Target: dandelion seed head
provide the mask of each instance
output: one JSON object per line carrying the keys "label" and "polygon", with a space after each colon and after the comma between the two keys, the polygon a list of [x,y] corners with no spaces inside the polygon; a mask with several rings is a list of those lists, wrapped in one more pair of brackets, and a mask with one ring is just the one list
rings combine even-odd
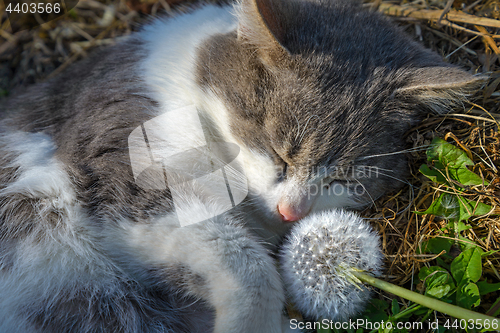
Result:
{"label": "dandelion seed head", "polygon": [[[298,310],[307,316],[318,319],[323,318],[334,320],[346,320],[361,312],[370,297],[370,291],[351,273],[356,270],[367,271],[379,276],[382,263],[382,257],[379,238],[372,228],[355,213],[342,210],[334,210],[310,215],[295,225],[291,233],[282,246],[280,259],[283,278],[287,289]],[[293,254],[298,251],[301,255],[301,261],[295,262]]]}

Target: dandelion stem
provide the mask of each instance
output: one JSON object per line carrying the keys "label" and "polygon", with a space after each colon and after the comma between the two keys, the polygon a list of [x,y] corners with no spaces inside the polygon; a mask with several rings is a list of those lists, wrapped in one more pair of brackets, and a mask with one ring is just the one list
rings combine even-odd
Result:
{"label": "dandelion stem", "polygon": [[459,319],[470,320],[468,319],[478,320],[482,320],[490,323],[494,320],[498,320],[499,319],[469,310],[423,295],[417,293],[382,280],[376,278],[366,273],[359,271],[352,271],[352,274],[356,276],[360,280],[372,286],[419,304],[428,308],[451,316]]}

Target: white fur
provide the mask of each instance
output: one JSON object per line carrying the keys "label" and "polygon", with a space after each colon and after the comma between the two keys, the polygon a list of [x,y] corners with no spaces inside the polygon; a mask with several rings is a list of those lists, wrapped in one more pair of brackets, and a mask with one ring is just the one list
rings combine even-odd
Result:
{"label": "white fur", "polygon": [[[96,284],[113,290],[119,270],[97,245],[106,247],[107,253],[130,256],[122,259],[156,266],[181,264],[208,280],[206,294],[196,295],[205,298],[216,308],[215,332],[281,333],[286,323],[281,313],[284,297],[279,275],[265,248],[235,222],[229,222],[222,217],[182,228],[178,227],[178,220],[202,220],[219,214],[221,194],[209,183],[220,183],[220,177],[211,178],[202,188],[189,188],[201,185],[193,183],[176,191],[176,211],[142,224],[123,221],[118,225],[111,223],[96,231],[91,219],[78,204],[71,180],[62,163],[54,156],[55,148],[51,138],[42,134],[32,134],[17,132],[1,137],[0,141],[15,157],[10,167],[19,167],[17,179],[1,190],[0,199],[15,195],[37,200],[39,218],[32,222],[34,229],[25,240],[11,247],[13,266],[0,271],[0,332],[31,331],[30,327],[19,327],[21,320],[13,309],[25,308],[33,304],[44,304],[48,309],[63,290],[83,288]],[[276,167],[266,153],[252,151],[230,134],[227,108],[214,94],[201,91],[197,85],[194,75],[197,48],[212,35],[234,31],[237,27],[237,20],[232,7],[207,6],[192,13],[167,20],[158,20],[143,29],[139,37],[145,44],[146,57],[139,64],[139,72],[152,98],[160,104],[152,123],[144,123],[152,146],[160,148],[154,150],[153,160],[167,159],[174,154],[205,145],[207,141],[195,113],[185,111],[192,107],[205,112],[215,119],[226,141],[238,143],[241,150],[236,162],[244,166],[245,176],[240,175],[237,165],[228,165],[228,178],[240,179],[246,177],[253,194],[264,199],[269,215],[276,214],[276,204],[286,197],[292,204],[300,200],[295,191],[303,192],[303,186],[292,179],[280,185],[275,185]],[[48,215],[58,213],[57,225],[52,225]],[[139,141],[141,129],[131,142],[145,148]],[[139,167],[147,166],[147,160],[140,157]]]}
{"label": "white fur", "polygon": [[141,33],[140,38],[146,41],[145,48],[149,54],[140,65],[142,69],[144,79],[146,83],[153,92],[152,97],[160,103],[160,113],[167,112],[193,104],[199,105],[194,75],[195,69],[196,50],[206,39],[216,34],[227,33],[236,29],[237,24],[233,8],[228,6],[222,7],[208,5],[192,13],[165,20],[158,20],[146,27]]}
{"label": "white fur", "polygon": [[32,134],[21,132],[15,132],[0,136],[0,142],[4,145],[6,150],[10,150],[15,158],[11,164],[3,167],[19,168],[17,180],[0,191],[0,195],[8,195],[16,193],[20,193],[32,197],[46,197],[51,198],[62,204],[74,201],[75,197],[69,184],[69,178],[62,168],[62,164],[53,157],[55,151],[55,147],[49,136],[41,133],[36,133]]}
{"label": "white fur", "polygon": [[[23,221],[33,227],[22,242],[6,243],[4,258],[8,263],[0,271],[0,332],[33,332],[33,331],[19,316],[28,315],[15,312],[21,308],[26,308],[33,304],[44,304],[48,309],[51,305],[50,300],[55,300],[63,289],[70,290],[81,286],[88,282],[106,275],[112,265],[96,251],[94,242],[96,235],[89,226],[89,219],[83,212],[76,200],[76,196],[68,175],[63,168],[63,164],[54,157],[54,144],[47,135],[16,132],[1,136],[0,142],[8,155],[16,156],[12,163],[5,167],[18,168],[17,180],[10,184],[0,191],[0,200],[9,200],[13,194],[23,197],[40,200],[34,208],[37,213],[34,221]],[[54,211],[60,215],[56,221],[50,221],[45,218]],[[26,309],[29,312],[37,309]]]}
{"label": "white fur", "polygon": [[[220,101],[211,102],[215,97],[205,94],[197,85],[195,80],[197,48],[208,38],[216,34],[226,33],[236,29],[237,24],[233,8],[228,6],[222,7],[209,5],[189,14],[165,21],[159,20],[144,29],[141,36],[146,42],[145,48],[149,54],[141,64],[144,81],[152,92],[151,95],[160,105],[157,117],[144,124],[153,152],[155,161],[165,161],[168,165],[170,156],[206,145],[210,138],[206,138],[201,126],[200,120],[196,110],[205,110],[208,103],[216,108],[210,108],[210,114],[215,117],[223,117],[226,113],[224,106]],[[224,181],[220,170],[196,180],[207,184],[202,190],[215,191],[219,199],[225,202],[224,208],[231,204],[226,188],[219,188]],[[246,180],[236,165],[229,165],[226,169],[228,177],[232,176],[233,198],[236,204],[240,203],[247,194]],[[177,215],[182,226],[188,224],[189,212],[185,218],[182,213]],[[194,160],[190,164],[194,170],[198,166],[203,167],[202,161]],[[182,200],[177,193],[178,189],[171,187],[174,197],[174,202]],[[235,142],[227,130],[224,140],[228,142]],[[228,211],[226,207],[221,212]],[[229,124],[225,121],[220,124]],[[195,220],[190,223],[200,222]]]}
{"label": "white fur", "polygon": [[[206,286],[198,286],[205,291],[194,296],[201,296],[215,308],[216,318],[214,332],[219,333],[231,332],[282,333],[282,322],[287,322],[281,313],[284,299],[281,281],[275,269],[274,264],[263,247],[248,236],[247,231],[239,225],[223,218],[208,221],[180,228],[176,227],[177,221],[175,214],[168,214],[144,224],[130,223],[125,221],[121,224],[123,232],[108,232],[109,235],[120,235],[124,238],[110,238],[106,242],[113,252],[117,249],[129,253],[143,264],[155,267],[161,267],[165,265],[181,265],[194,274],[200,274],[205,280]],[[183,210],[190,213],[193,219],[200,219],[221,209],[216,202],[208,202],[203,197],[191,196],[183,196],[185,201],[179,203],[178,210]]]}
{"label": "white fur", "polygon": [[[172,151],[179,152],[205,145],[205,139],[198,128],[200,121],[189,112],[182,112],[191,106],[209,114],[217,125],[225,141],[237,143],[241,150],[235,163],[240,163],[245,173],[238,178],[246,177],[250,191],[255,197],[259,197],[268,213],[280,224],[277,209],[278,203],[285,201],[292,206],[304,201],[304,196],[312,197],[309,191],[309,184],[301,184],[292,179],[280,184],[276,183],[277,168],[270,157],[265,154],[247,149],[245,143],[232,136],[229,126],[229,113],[223,102],[212,91],[204,92],[197,85],[194,78],[197,48],[208,38],[214,35],[234,31],[238,26],[236,13],[240,8],[207,6],[195,12],[164,21],[159,20],[144,29],[141,36],[146,42],[145,48],[149,54],[141,64],[144,81],[152,92],[152,96],[160,105],[158,121],[155,120],[153,137],[165,147],[165,156],[171,155]],[[345,195],[337,196],[320,189],[322,195],[314,196],[309,210],[321,210],[336,207],[352,206],[352,200]],[[247,16],[243,11],[238,14],[240,19]],[[151,126],[147,131],[149,136],[152,130]]]}
{"label": "white fur", "polygon": [[184,110],[201,109],[206,97],[196,84],[196,53],[199,46],[210,37],[216,34],[229,32],[236,29],[236,23],[232,7],[221,7],[208,5],[192,13],[165,20],[160,19],[145,28],[140,34],[140,39],[145,41],[145,48],[147,55],[139,65],[145,83],[152,98],[160,104],[156,115],[164,119],[163,124],[159,121],[154,123],[154,136],[170,145],[166,151],[167,156],[175,153],[202,146],[207,143],[200,128],[200,120],[190,112],[185,113]]}

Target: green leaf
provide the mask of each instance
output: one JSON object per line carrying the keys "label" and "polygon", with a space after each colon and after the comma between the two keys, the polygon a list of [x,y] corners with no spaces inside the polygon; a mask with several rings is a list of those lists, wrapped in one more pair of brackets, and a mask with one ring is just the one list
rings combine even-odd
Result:
{"label": "green leaf", "polygon": [[467,309],[471,309],[473,307],[477,307],[480,303],[480,293],[477,285],[471,282],[459,286],[457,290],[457,305]]}
{"label": "green leaf", "polygon": [[441,172],[436,169],[430,169],[427,165],[423,164],[420,168],[419,171],[424,175],[433,181],[433,182],[445,184],[449,184],[446,179],[443,172],[441,170]]}
{"label": "green leaf", "polygon": [[419,279],[423,282],[424,281],[425,281],[428,276],[434,272],[439,271],[447,272],[444,269],[438,266],[433,266],[427,267],[425,266],[421,268],[418,274]]}
{"label": "green leaf", "polygon": [[401,311],[400,310],[399,304],[396,299],[393,299],[391,305],[391,311],[393,315],[397,314]]}
{"label": "green leaf", "polygon": [[440,267],[436,266],[432,266],[428,268],[424,266],[419,272],[419,279],[425,282],[426,287],[425,294],[431,296],[438,298],[442,298],[448,295],[455,289],[455,285],[449,273],[444,269]]}
{"label": "green leaf", "polygon": [[458,220],[460,216],[460,205],[456,196],[447,193],[443,193],[437,200],[435,200],[427,210],[423,212],[416,212],[419,214],[431,214],[442,217],[448,220]]}
{"label": "green leaf", "polygon": [[[416,212],[421,215],[426,214],[431,214],[442,217],[445,219],[452,221],[460,221],[467,220],[472,216],[483,215],[489,213],[492,207],[483,203],[471,200],[448,193],[442,193],[437,200],[435,200],[427,210],[423,212]],[[460,231],[467,229],[463,228]]]}
{"label": "green leaf", "polygon": [[469,200],[463,197],[459,197],[458,200],[460,207],[459,220],[466,220],[473,216],[485,215],[491,211],[492,207],[486,204],[480,202]]}
{"label": "green leaf", "polygon": [[381,322],[382,320],[387,321],[388,317],[387,313],[385,311],[389,306],[387,302],[379,299],[373,298],[368,302],[368,303],[364,312],[363,313],[363,318],[370,320],[368,321],[377,322]]}
{"label": "green leaf", "polygon": [[471,229],[473,227],[469,225],[467,225],[461,221],[457,222],[454,222],[454,226],[453,228],[457,234],[465,230]]}
{"label": "green leaf", "polygon": [[452,287],[448,284],[437,284],[427,290],[426,290],[425,294],[436,298],[440,299],[448,295],[452,289]]}
{"label": "green leaf", "polygon": [[[467,168],[467,166],[473,166],[474,164],[464,151],[457,147],[439,138],[435,138],[432,142],[430,147],[427,151],[427,158],[429,162],[433,162],[436,168],[443,170],[447,170],[451,178],[464,185],[479,185],[483,184],[483,179]],[[485,180],[484,184],[488,184]]]}
{"label": "green leaf", "polygon": [[423,242],[421,247],[422,249],[422,253],[429,253],[438,254],[442,252],[443,250],[447,252],[446,253],[447,255],[450,251],[452,245],[453,245],[454,241],[450,239],[438,237],[434,237],[436,238],[429,239],[428,241]]}
{"label": "green leaf", "polygon": [[[460,235],[458,235],[459,243],[458,243],[460,247],[462,252],[463,252],[469,249],[475,248],[479,248],[479,246],[468,238]],[[482,251],[481,249],[481,253],[482,255]]]}
{"label": "green leaf", "polygon": [[429,285],[427,290],[426,290],[425,294],[438,298],[442,298],[448,295],[455,287],[453,280],[450,275],[446,271],[446,273],[442,272],[438,272],[433,276],[430,279]]}
{"label": "green leaf", "polygon": [[491,251],[483,252],[481,255],[482,257],[486,257],[491,255],[500,251],[500,250],[489,250]]}
{"label": "green leaf", "polygon": [[500,289],[500,283],[497,283],[491,284],[486,281],[479,281],[481,282],[477,282],[477,284],[479,291],[480,295],[484,295],[492,292],[499,291]]}
{"label": "green leaf", "polygon": [[481,276],[482,272],[481,255],[482,251],[478,247],[474,247],[466,250],[453,260],[451,264],[451,272],[456,281],[458,285],[462,285],[467,283],[470,281],[477,282]]}

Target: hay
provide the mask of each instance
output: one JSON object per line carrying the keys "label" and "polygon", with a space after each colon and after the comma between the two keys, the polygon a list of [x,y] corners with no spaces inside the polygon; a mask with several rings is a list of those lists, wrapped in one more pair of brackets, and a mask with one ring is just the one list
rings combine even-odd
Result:
{"label": "hay", "polygon": [[[457,145],[466,151],[476,164],[472,169],[491,185],[467,188],[462,195],[471,200],[478,200],[493,207],[493,211],[485,216],[471,218],[469,222],[472,228],[461,233],[472,242],[476,243],[485,251],[500,250],[500,220],[498,216],[500,212],[500,137],[499,127],[500,119],[500,70],[499,63],[500,3],[496,1],[368,1],[369,5],[392,17],[404,27],[408,33],[442,55],[449,62],[460,65],[471,72],[488,74],[491,78],[486,85],[473,96],[468,103],[446,115],[431,115],[419,126],[408,133],[407,142],[416,151],[407,154],[412,175],[408,186],[399,192],[376,202],[376,206],[366,210],[363,215],[372,220],[382,235],[384,251],[386,255],[387,280],[414,289],[414,276],[423,265],[436,265],[436,255],[420,255],[417,250],[424,240],[434,237],[450,238],[462,242],[456,236],[442,231],[447,222],[432,215],[416,215],[414,211],[425,211],[434,199],[446,190],[420,174],[418,170],[426,159],[424,148],[437,136]],[[500,281],[500,252],[489,256],[483,268],[483,277],[495,282]],[[500,294],[489,294],[489,299],[483,299],[479,311],[486,312]],[[450,255],[457,256],[460,252],[459,247],[452,247]],[[450,8],[446,8],[447,3],[454,3]]]}
{"label": "hay", "polygon": [[[387,280],[414,289],[411,281],[422,266],[431,264],[437,255],[417,254],[417,249],[422,242],[432,237],[448,237],[456,240],[456,235],[447,234],[440,230],[446,222],[432,215],[417,216],[413,211],[424,211],[437,196],[445,190],[419,174],[418,167],[425,162],[425,149],[434,137],[438,136],[465,148],[476,164],[473,169],[491,185],[468,188],[463,192],[469,199],[481,201],[494,207],[494,211],[488,215],[471,219],[470,224],[473,228],[462,233],[471,241],[480,245],[483,250],[500,250],[500,220],[497,215],[500,211],[500,136],[499,132],[500,112],[500,69],[499,65],[500,5],[498,1],[488,0],[479,1],[465,0],[445,1],[441,0],[395,1],[367,0],[365,4],[390,16],[410,34],[430,48],[441,54],[447,61],[459,65],[473,73],[488,73],[491,78],[485,86],[472,97],[469,103],[447,115],[431,115],[420,125],[408,133],[407,140],[409,146],[415,148],[413,152],[407,154],[412,175],[407,186],[400,191],[377,201],[375,206],[363,211],[364,216],[372,220],[382,235],[383,249],[386,255]],[[28,85],[56,75],[72,63],[85,56],[94,48],[115,43],[120,37],[128,35],[149,19],[148,15],[162,12],[168,14],[175,10],[179,10],[195,1],[181,1],[121,0],[81,0],[78,5],[65,16],[32,29],[15,32],[9,31],[4,15],[0,15],[0,96],[8,94],[15,87]],[[483,276],[495,281],[500,280],[500,253],[495,253],[486,260]],[[483,302],[481,311],[486,311],[493,299]],[[456,247],[451,255],[456,255],[460,252]],[[0,14],[4,14],[4,10],[0,1]]]}

